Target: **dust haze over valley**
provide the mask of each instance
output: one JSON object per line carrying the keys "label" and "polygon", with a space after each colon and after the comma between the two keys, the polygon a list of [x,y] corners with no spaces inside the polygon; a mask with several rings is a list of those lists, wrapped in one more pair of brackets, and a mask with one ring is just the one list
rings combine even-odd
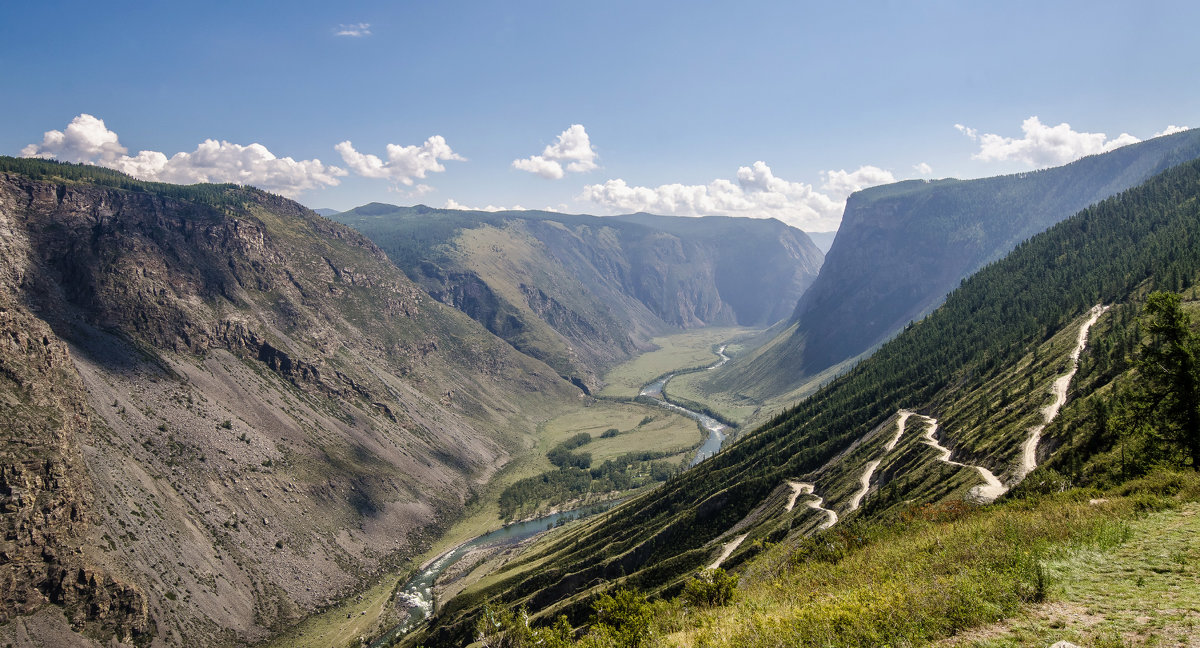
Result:
{"label": "dust haze over valley", "polygon": [[877,8],[872,11],[772,1],[746,8],[622,2],[594,6],[382,3],[226,7],[167,5],[136,12],[69,1],[0,8],[0,59],[10,74],[0,134],[0,646],[589,646],[1194,646],[1199,623],[1200,387],[1200,129],[1193,129],[1200,90],[1185,81],[1199,52],[1189,29],[1200,14],[1189,2]]}

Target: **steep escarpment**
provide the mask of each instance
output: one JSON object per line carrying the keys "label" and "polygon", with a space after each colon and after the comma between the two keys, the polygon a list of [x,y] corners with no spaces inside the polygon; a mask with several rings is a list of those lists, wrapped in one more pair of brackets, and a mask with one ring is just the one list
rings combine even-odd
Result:
{"label": "steep escarpment", "polygon": [[[14,426],[5,444],[4,472],[6,543],[4,591],[18,613],[47,610],[2,627],[11,640],[38,622],[39,631],[82,629],[84,638],[153,636],[166,644],[213,645],[255,641],[361,586],[381,570],[398,566],[422,548],[555,406],[580,395],[550,368],[513,350],[463,314],[426,296],[366,238],[280,197],[234,186],[182,187],[141,183],[102,169],[6,159],[0,178],[0,270],[5,308],[4,407]],[[43,578],[61,565],[63,578]]]}
{"label": "steep escarpment", "polygon": [[650,338],[670,330],[709,325],[766,326],[786,316],[817,273],[824,258],[804,233],[773,220],[722,217],[678,218],[639,214],[604,218],[543,212],[473,212],[371,204],[335,216],[366,234],[433,297],[462,310],[525,353],[549,363],[561,373],[595,389],[604,371],[645,348]]}
{"label": "steep escarpment", "polygon": [[746,394],[763,399],[791,391],[825,370],[870,350],[937,306],[961,280],[1004,255],[1022,241],[1087,206],[1136,185],[1167,168],[1200,156],[1200,131],[1194,130],[1143,142],[1052,169],[977,180],[908,181],[864,190],[850,196],[837,238],[816,281],[799,301],[789,324],[757,353],[730,363],[722,373],[712,375],[707,391]]}
{"label": "steep escarpment", "polygon": [[734,312],[736,325],[765,327],[788,317],[793,310],[792,297],[799,299],[816,278],[824,262],[824,255],[808,234],[774,219],[753,219],[717,216],[698,218],[680,218],[640,213],[614,217],[619,220],[635,223],[662,231],[710,251],[712,259],[712,279],[722,300]]}

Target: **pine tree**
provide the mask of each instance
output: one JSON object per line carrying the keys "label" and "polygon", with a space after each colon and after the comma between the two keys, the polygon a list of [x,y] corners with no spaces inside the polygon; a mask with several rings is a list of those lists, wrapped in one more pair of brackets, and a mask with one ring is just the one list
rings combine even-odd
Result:
{"label": "pine tree", "polygon": [[1158,436],[1168,443],[1179,446],[1190,458],[1193,469],[1200,470],[1200,377],[1198,373],[1197,356],[1200,351],[1200,337],[1192,330],[1190,318],[1180,307],[1181,298],[1179,294],[1158,291],[1150,294],[1144,307],[1142,325],[1148,336],[1141,346],[1138,363],[1139,372],[1142,378],[1141,404],[1153,425]]}

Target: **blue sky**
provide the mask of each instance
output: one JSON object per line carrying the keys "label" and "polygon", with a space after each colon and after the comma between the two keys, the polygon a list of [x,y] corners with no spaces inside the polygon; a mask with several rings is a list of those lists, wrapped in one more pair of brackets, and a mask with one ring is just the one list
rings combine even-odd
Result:
{"label": "blue sky", "polygon": [[1101,2],[341,2],[42,2],[0,7],[0,66],[6,99],[0,106],[0,153],[92,161],[163,181],[239,180],[285,193],[312,207],[348,208],[371,201],[412,204],[545,208],[604,214],[641,209],[663,213],[774,216],[813,231],[834,228],[847,192],[876,183],[915,177],[979,177],[1051,165],[1180,126],[1200,125],[1198,2]]}

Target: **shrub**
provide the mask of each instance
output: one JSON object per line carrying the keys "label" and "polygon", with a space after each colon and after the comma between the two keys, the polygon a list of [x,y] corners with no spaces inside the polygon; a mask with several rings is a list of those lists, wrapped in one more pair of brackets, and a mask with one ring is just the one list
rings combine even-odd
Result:
{"label": "shrub", "polygon": [[644,595],[634,590],[626,588],[620,588],[611,594],[603,594],[593,604],[592,628],[588,636],[598,645],[610,645],[634,648],[649,645],[651,637],[651,624],[653,617],[651,607]]}
{"label": "shrub", "polygon": [[722,606],[732,601],[736,593],[737,577],[730,574],[719,568],[703,570],[686,582],[681,597],[689,604],[700,607]]}

